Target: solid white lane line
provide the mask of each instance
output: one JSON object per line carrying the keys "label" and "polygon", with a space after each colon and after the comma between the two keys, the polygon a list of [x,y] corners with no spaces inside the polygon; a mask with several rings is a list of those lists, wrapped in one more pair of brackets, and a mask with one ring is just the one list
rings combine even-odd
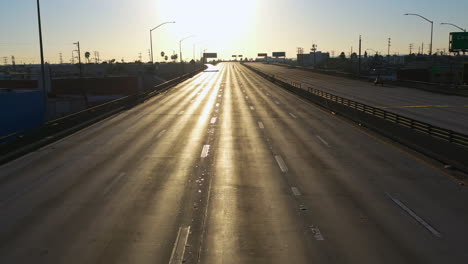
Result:
{"label": "solid white lane line", "polygon": [[216,105],[214,106],[219,107],[220,105],[220,103],[216,103]]}
{"label": "solid white lane line", "polygon": [[263,123],[260,121],[258,123],[260,129],[264,129],[265,128]]}
{"label": "solid white lane line", "polygon": [[162,130],[162,131],[158,133],[157,138],[159,138],[165,134],[167,130]]}
{"label": "solid white lane line", "polygon": [[296,119],[297,119],[297,115],[296,117],[293,113],[289,113],[290,116]]}
{"label": "solid white lane line", "polygon": [[282,172],[285,173],[289,170],[288,169],[283,159],[280,155],[275,155],[275,158]]}
{"label": "solid white lane line", "polygon": [[319,241],[323,241],[324,239],[324,238],[320,231],[318,227],[312,226],[310,228],[313,235],[315,239]]}
{"label": "solid white lane line", "polygon": [[252,110],[254,110],[256,109],[252,106],[250,106],[251,111]]}
{"label": "solid white lane line", "polygon": [[179,264],[183,263],[184,259],[183,260],[186,246],[190,232],[190,226],[186,226],[188,227],[180,227],[178,233],[173,249],[169,263],[170,264]]}
{"label": "solid white lane line", "polygon": [[213,117],[213,119],[212,117],[210,123],[212,124],[216,123],[217,119],[217,117]]}
{"label": "solid white lane line", "polygon": [[201,153],[201,157],[203,158],[207,157],[209,153],[210,145],[204,145]]}
{"label": "solid white lane line", "polygon": [[177,114],[179,115],[183,115],[185,111],[181,111]]}
{"label": "solid white lane line", "polygon": [[294,195],[295,196],[301,196],[301,193],[297,187],[291,187],[292,192]]}
{"label": "solid white lane line", "polygon": [[222,97],[222,95],[218,95],[218,97]]}
{"label": "solid white lane line", "polygon": [[125,173],[120,173],[118,176],[113,179],[109,185],[107,185],[103,192],[104,197],[105,196],[110,192],[112,188],[116,183],[117,182],[125,175],[127,174]]}
{"label": "solid white lane line", "polygon": [[318,135],[315,136],[322,142],[322,143],[328,147],[330,147],[330,145],[322,138]]}
{"label": "solid white lane line", "polygon": [[434,235],[438,237],[441,237],[441,233],[434,228],[426,222],[420,217],[405,205],[399,200],[395,198],[393,198],[390,194],[386,192],[386,195],[395,203],[402,209],[406,212]]}

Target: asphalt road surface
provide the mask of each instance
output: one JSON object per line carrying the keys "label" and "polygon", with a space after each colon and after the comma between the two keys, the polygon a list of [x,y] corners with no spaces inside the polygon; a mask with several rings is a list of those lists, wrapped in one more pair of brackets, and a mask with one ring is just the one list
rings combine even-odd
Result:
{"label": "asphalt road surface", "polygon": [[376,86],[371,82],[367,82],[305,71],[298,69],[293,69],[275,65],[259,63],[251,63],[251,65],[264,72],[290,80],[303,83],[303,88],[311,87],[317,89],[339,96],[379,108],[437,126],[455,131],[461,133],[468,134],[468,97],[439,94],[411,88],[400,87],[386,84],[384,87]]}
{"label": "asphalt road surface", "polygon": [[460,185],[437,165],[312,105],[268,82],[237,63],[221,63],[218,72],[205,72],[138,106],[95,124],[62,140],[0,167],[0,263],[257,263],[392,263],[442,263],[461,264],[468,263],[468,195],[466,187]]}

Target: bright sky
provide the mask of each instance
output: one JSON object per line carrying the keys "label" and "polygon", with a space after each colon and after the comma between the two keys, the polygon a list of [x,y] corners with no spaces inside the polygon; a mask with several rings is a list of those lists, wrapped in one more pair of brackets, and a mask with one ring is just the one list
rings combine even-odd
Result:
{"label": "bright sky", "polygon": [[[312,0],[92,0],[41,0],[43,33],[46,61],[59,62],[59,53],[63,53],[64,61],[68,62],[74,49],[73,42],[80,41],[82,51],[99,51],[102,59],[113,59],[129,61],[137,60],[140,52],[144,61],[149,61],[149,29],[165,21],[176,21],[176,24],[165,25],[153,32],[155,57],[162,51],[171,54],[179,51],[179,40],[189,35],[197,35],[183,42],[183,59],[192,59],[193,47],[196,43],[196,56],[200,56],[200,49],[218,53],[219,57],[227,59],[234,54],[254,57],[260,52],[286,51],[288,57],[295,57],[297,47],[303,47],[307,52],[313,43],[318,44],[318,50],[350,53],[351,46],[357,51],[359,34],[363,35],[363,49],[373,49],[387,54],[387,38],[392,37],[391,53],[408,53],[410,43],[414,43],[415,50],[423,41],[427,52],[430,40],[430,23],[413,16],[403,16],[404,13],[418,13],[434,21],[434,49],[448,49],[448,33],[457,29],[439,24],[443,22],[453,23],[468,29],[468,1],[464,0]],[[39,52],[36,5],[36,0],[0,0],[0,57],[15,55],[17,63],[39,62]]]}

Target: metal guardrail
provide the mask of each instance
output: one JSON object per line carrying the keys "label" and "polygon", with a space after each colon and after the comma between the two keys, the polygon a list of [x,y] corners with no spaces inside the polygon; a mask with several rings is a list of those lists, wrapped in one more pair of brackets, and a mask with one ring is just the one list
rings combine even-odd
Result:
{"label": "metal guardrail", "polygon": [[367,105],[331,94],[308,86],[306,91],[300,84],[263,72],[244,63],[243,65],[268,80],[294,93],[311,101],[316,104],[339,114],[349,119],[396,141],[443,163],[448,164],[468,174],[468,136],[454,131],[442,128],[406,117],[378,108]]}
{"label": "metal guardrail", "polygon": [[[206,69],[206,65],[196,71],[189,73],[155,86],[153,90],[138,94],[128,96],[111,101],[79,112],[68,115],[64,117],[47,122],[36,128],[24,131],[20,131],[15,133],[0,137],[0,164],[54,141],[66,135],[56,135],[63,132],[72,132],[87,126],[89,122],[94,122],[104,118],[110,115],[145,101],[152,97],[165,91],[169,88],[185,80]],[[18,152],[19,149],[30,145],[36,145],[27,150]],[[43,143],[39,143],[42,139]]]}

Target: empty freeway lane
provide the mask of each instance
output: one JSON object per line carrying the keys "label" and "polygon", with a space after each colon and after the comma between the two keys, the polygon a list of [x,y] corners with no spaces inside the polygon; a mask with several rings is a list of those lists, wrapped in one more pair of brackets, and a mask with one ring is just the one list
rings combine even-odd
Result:
{"label": "empty freeway lane", "polygon": [[370,263],[468,263],[468,216],[466,187],[460,185],[430,161],[330,114],[266,81],[238,63],[220,63],[217,71],[203,72],[138,106],[115,115],[54,143],[0,167],[0,263]]}

